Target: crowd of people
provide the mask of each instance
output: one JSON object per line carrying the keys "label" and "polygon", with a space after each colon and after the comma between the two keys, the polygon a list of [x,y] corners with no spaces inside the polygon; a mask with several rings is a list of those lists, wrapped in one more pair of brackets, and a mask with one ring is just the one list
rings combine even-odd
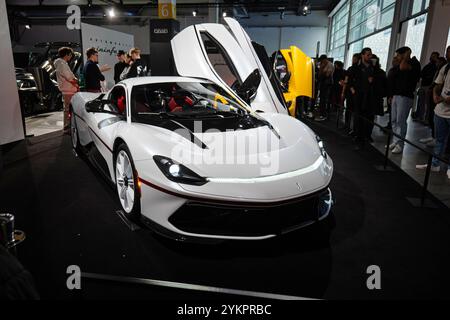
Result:
{"label": "crowd of people", "polygon": [[[58,86],[63,98],[64,112],[64,125],[63,127],[64,133],[69,133],[69,106],[73,95],[80,91],[79,80],[72,71],[68,64],[71,60],[74,54],[73,48],[63,47],[58,50],[59,58],[55,60],[54,64],[56,71],[56,75]],[[133,48],[127,53],[122,50],[118,51],[117,56],[118,61],[114,67],[114,79],[115,83],[125,79],[144,76],[148,75],[146,62],[141,57],[141,52],[139,48]],[[84,77],[84,90],[88,92],[99,93],[106,90],[103,84],[105,77],[103,73],[108,72],[113,68],[107,65],[99,65],[99,53],[97,49],[93,47],[86,50],[86,62],[83,68],[82,73]]]}
{"label": "crowd of people", "polygon": [[[392,144],[388,146],[393,154],[402,154],[404,149],[404,140],[407,134],[409,117],[430,127],[431,136],[420,139],[420,142],[434,148],[435,155],[450,154],[450,77],[447,76],[450,68],[450,46],[446,51],[445,57],[441,57],[439,52],[433,52],[427,65],[422,68],[417,58],[413,56],[410,47],[403,47],[396,50],[391,69],[387,73],[381,68],[379,59],[370,48],[365,48],[359,53],[353,55],[352,64],[346,71],[341,61],[335,61],[334,66],[325,54],[318,59],[318,75],[319,101],[317,121],[324,121],[332,107],[344,113],[345,126],[355,142],[355,149],[359,150],[365,147],[372,139],[375,117],[389,114],[389,123],[387,127],[395,133]],[[436,157],[433,161],[432,171],[437,172],[441,170],[441,163]],[[418,164],[416,169],[426,169],[427,165]],[[447,174],[450,180],[450,168],[447,168]]]}

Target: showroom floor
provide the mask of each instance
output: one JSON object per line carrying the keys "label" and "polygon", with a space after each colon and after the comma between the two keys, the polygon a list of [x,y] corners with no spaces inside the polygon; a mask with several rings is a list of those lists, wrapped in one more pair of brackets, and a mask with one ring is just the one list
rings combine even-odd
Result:
{"label": "showroom floor", "polygon": [[[426,164],[428,160],[428,156],[418,149],[410,145],[406,145],[403,154],[399,155],[390,154],[390,160],[392,161],[410,176],[420,184],[424,184],[425,175],[425,171],[415,169],[417,164]],[[429,191],[441,201],[450,208],[450,181],[447,177],[445,168],[439,173],[432,173],[430,177],[429,187]],[[431,130],[427,127],[420,123],[412,121],[410,116],[408,123],[408,130],[407,139],[421,147],[433,152],[433,148],[428,148],[419,142],[420,139],[428,137],[431,135]],[[387,136],[381,132],[378,128],[375,127],[373,136],[375,141],[374,145],[378,150],[384,154]],[[386,125],[388,120],[387,116],[376,119],[378,124]]]}
{"label": "showroom floor", "polygon": [[[160,280],[313,298],[337,299],[424,298],[448,298],[450,282],[446,275],[450,265],[450,210],[441,204],[438,209],[424,209],[413,207],[406,197],[419,197],[421,189],[415,181],[399,169],[392,172],[379,172],[374,166],[383,163],[383,156],[373,148],[355,153],[351,141],[322,125],[312,124],[313,128],[324,140],[328,151],[334,161],[335,171],[331,186],[336,200],[332,216],[321,224],[275,240],[251,243],[226,243],[219,245],[195,245],[169,241],[156,236],[145,228],[131,231],[116,213],[119,208],[114,191],[89,164],[72,153],[69,137],[58,134],[31,144],[21,143],[8,150],[0,185],[0,210],[16,214],[16,227],[27,232],[27,239],[18,249],[19,259],[33,274],[42,298],[58,298],[77,299],[118,297],[143,298],[213,298],[218,295],[152,286],[125,284],[120,282],[83,279],[81,291],[69,291],[66,287],[66,270],[69,265],[79,265],[82,272]],[[371,291],[366,288],[366,268],[371,265],[377,265],[381,267],[382,290]],[[12,154],[22,156],[15,161]]]}
{"label": "showroom floor", "polygon": [[63,126],[63,111],[57,111],[55,112],[45,113],[39,114],[32,116],[26,118],[25,122],[27,134],[30,135],[38,136],[46,134],[57,131],[62,130]]}

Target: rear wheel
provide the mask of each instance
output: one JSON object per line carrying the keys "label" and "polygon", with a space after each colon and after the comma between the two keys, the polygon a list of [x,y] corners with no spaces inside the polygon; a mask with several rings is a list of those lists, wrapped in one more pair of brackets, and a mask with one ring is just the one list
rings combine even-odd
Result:
{"label": "rear wheel", "polygon": [[118,148],[115,157],[115,166],[116,186],[118,194],[118,197],[122,207],[128,218],[137,221],[140,216],[140,195],[137,178],[138,178],[130,152],[125,144],[121,144]]}

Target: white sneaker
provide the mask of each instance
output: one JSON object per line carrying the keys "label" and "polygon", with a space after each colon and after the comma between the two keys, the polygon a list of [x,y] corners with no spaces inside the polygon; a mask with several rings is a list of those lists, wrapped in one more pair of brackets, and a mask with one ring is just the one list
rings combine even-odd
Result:
{"label": "white sneaker", "polygon": [[391,144],[390,143],[389,148],[390,150],[394,149],[397,145],[397,143],[395,142]]}
{"label": "white sneaker", "polygon": [[393,148],[392,153],[395,154],[401,154],[403,152],[403,148],[401,146],[397,145]]}
{"label": "white sneaker", "polygon": [[434,138],[432,137],[428,137],[430,138],[423,138],[418,141],[421,143],[426,144],[434,140]]}
{"label": "white sneaker", "polygon": [[430,142],[426,143],[426,146],[429,147],[435,147],[436,146],[436,142],[435,139],[431,140]]}
{"label": "white sneaker", "polygon": [[[416,169],[422,170],[426,170],[428,166],[428,164],[424,164],[422,165],[416,165]],[[439,172],[440,170],[440,166],[431,166],[431,171],[434,172]]]}

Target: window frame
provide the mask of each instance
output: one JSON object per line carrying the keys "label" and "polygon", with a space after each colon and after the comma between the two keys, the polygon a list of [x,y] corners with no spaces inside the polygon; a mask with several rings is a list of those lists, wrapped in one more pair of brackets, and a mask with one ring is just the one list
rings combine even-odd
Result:
{"label": "window frame", "polygon": [[215,74],[228,86],[231,87],[231,86],[227,84],[220,74],[218,72],[212,63],[209,57],[207,49],[205,45],[205,41],[203,40],[202,35],[206,35],[214,44],[219,50],[225,61],[227,66],[231,72],[238,82],[239,85],[242,85],[243,81],[240,76],[238,71],[232,60],[225,49],[209,32],[205,30],[199,31],[201,43],[203,47],[207,60]]}

